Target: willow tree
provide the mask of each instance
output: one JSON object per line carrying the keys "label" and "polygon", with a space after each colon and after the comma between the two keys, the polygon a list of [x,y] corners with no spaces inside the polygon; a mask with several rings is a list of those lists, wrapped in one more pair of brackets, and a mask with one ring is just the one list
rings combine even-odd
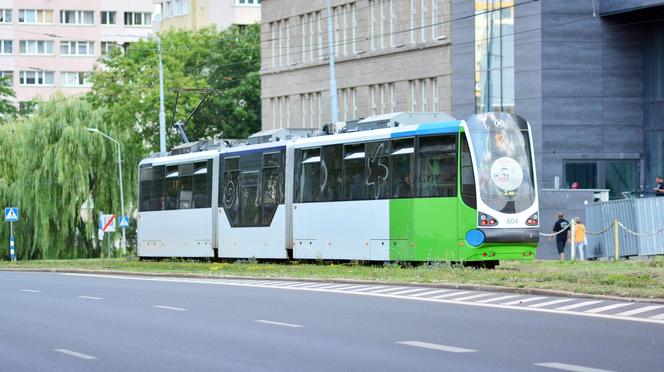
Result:
{"label": "willow tree", "polygon": [[[14,224],[18,258],[66,258],[89,257],[96,255],[93,245],[97,230],[97,215],[99,211],[119,213],[120,203],[116,145],[86,128],[97,128],[123,143],[128,141],[129,133],[119,132],[103,120],[104,111],[93,107],[83,100],[59,98],[41,104],[32,116],[0,126],[0,201],[5,206],[13,205],[20,207],[20,221]],[[132,165],[124,176],[126,209],[131,211],[135,193],[136,172],[132,169],[138,158],[130,153],[123,153],[123,163]],[[7,242],[9,226],[3,223],[0,228],[2,240]],[[89,206],[87,222],[83,219],[81,206],[87,201]]]}

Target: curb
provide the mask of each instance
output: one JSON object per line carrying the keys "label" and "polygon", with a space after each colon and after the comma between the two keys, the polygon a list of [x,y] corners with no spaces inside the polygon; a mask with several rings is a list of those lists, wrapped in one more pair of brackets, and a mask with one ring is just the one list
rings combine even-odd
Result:
{"label": "curb", "polygon": [[508,293],[582,298],[615,301],[664,304],[664,298],[641,298],[588,294],[565,291],[534,288],[519,288],[478,284],[452,283],[430,283],[396,282],[354,279],[330,278],[332,279],[312,278],[275,277],[255,276],[217,275],[173,273],[134,272],[128,271],[72,269],[42,269],[0,268],[0,272],[37,272],[60,273],[90,274],[126,276],[159,277],[200,279],[234,279],[288,281],[300,281],[324,283],[373,284],[399,286],[472,290]]}

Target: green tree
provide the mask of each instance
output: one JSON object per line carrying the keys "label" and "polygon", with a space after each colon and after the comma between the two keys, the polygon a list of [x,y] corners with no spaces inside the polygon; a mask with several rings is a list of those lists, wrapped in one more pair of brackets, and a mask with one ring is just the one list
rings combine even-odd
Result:
{"label": "green tree", "polygon": [[[96,236],[98,211],[120,212],[116,146],[97,134],[87,131],[86,127],[96,127],[125,144],[132,134],[112,127],[104,120],[105,112],[101,109],[95,109],[82,99],[68,99],[58,97],[41,104],[31,116],[16,120],[0,127],[0,203],[5,206],[16,206],[20,208],[20,221],[14,225],[19,259],[34,258],[71,258],[96,256],[98,252],[92,243]],[[125,176],[126,195],[136,195],[136,172],[129,171]],[[94,202],[94,210],[89,211],[87,222],[82,219],[81,207],[85,201]],[[0,240],[7,241],[9,233],[9,224],[0,224]],[[137,158],[128,156],[123,152],[123,161],[127,164],[137,164]],[[131,211],[134,198],[129,198],[127,208]],[[4,244],[0,250],[7,257],[7,250]]]}
{"label": "green tree", "polygon": [[[194,32],[188,31],[170,31],[160,34],[164,69],[165,101],[167,125],[171,124],[176,95],[175,89],[188,88],[213,88],[217,90],[187,124],[186,131],[191,140],[208,137],[246,136],[259,128],[260,106],[260,84],[258,74],[260,64],[258,24],[242,30],[236,26],[220,32],[210,28]],[[89,98],[95,107],[106,107],[107,121],[137,133],[133,151],[158,150],[159,136],[159,84],[157,43],[153,38],[134,43],[123,53],[118,49],[111,52],[103,61],[104,67],[97,68],[92,75],[93,88]],[[198,94],[180,94],[175,120],[185,120],[198,104],[202,96]],[[180,141],[175,132],[168,128],[168,149]]]}
{"label": "green tree", "polygon": [[12,87],[8,76],[4,77],[0,77],[0,123],[5,123],[10,120],[16,117],[17,113],[17,109],[15,103],[12,101],[15,97],[15,93]]}

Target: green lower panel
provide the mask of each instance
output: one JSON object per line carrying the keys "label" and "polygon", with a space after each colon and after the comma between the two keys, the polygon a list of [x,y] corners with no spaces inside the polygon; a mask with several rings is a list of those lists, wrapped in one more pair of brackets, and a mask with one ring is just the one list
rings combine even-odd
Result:
{"label": "green lower panel", "polygon": [[457,223],[457,198],[418,198],[416,199],[396,199],[390,200],[390,259],[408,261],[457,260],[457,246],[458,242]]}

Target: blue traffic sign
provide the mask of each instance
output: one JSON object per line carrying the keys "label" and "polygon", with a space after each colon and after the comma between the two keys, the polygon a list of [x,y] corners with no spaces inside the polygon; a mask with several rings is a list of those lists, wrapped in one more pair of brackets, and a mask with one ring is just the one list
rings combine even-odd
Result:
{"label": "blue traffic sign", "polygon": [[129,227],[129,220],[128,216],[121,216],[119,223],[119,225],[122,229],[123,228]]}
{"label": "blue traffic sign", "polygon": [[14,222],[18,221],[19,217],[19,209],[14,207],[8,207],[4,209],[5,215],[5,221],[8,222]]}

